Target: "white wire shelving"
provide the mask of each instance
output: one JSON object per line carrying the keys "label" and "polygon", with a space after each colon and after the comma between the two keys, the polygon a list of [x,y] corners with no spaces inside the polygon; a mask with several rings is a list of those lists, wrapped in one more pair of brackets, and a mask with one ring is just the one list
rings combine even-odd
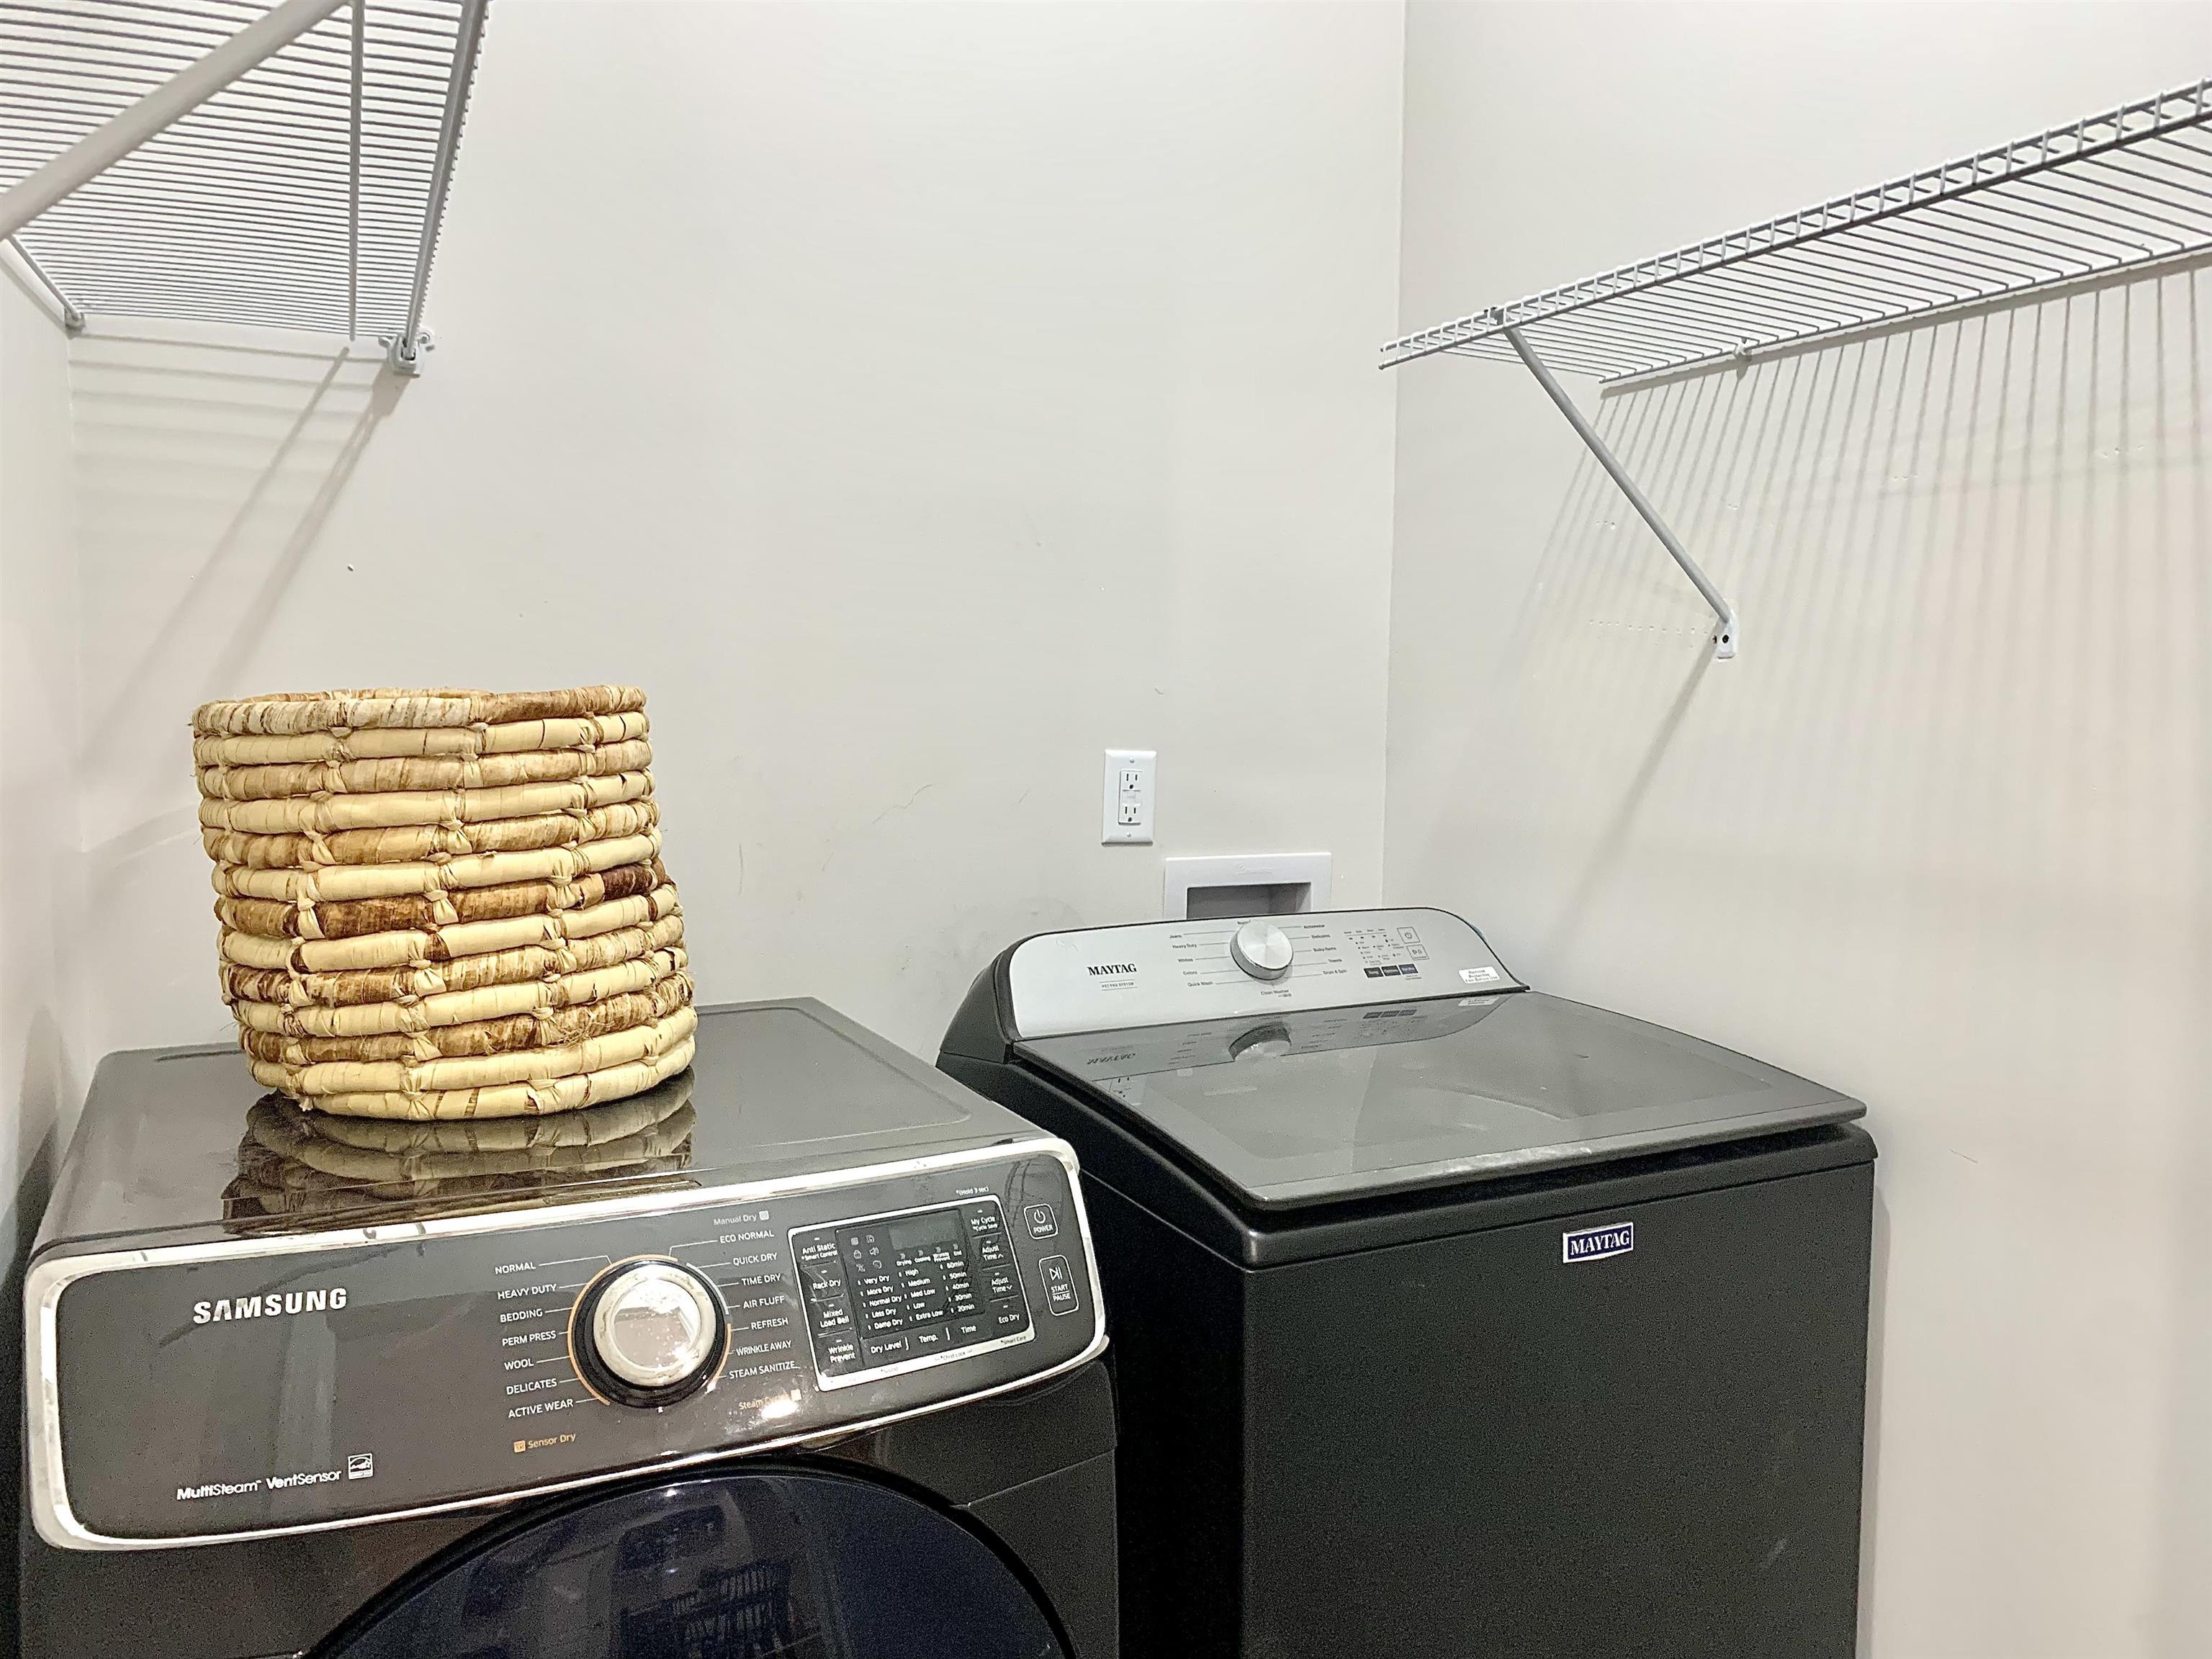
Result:
{"label": "white wire shelving", "polygon": [[1385,368],[1441,354],[1522,361],[1716,611],[1715,654],[1733,656],[1738,635],[1735,615],[1549,372],[1589,374],[1610,385],[1705,369],[1983,306],[2191,264],[2212,255],[2212,77],[1802,210],[1401,337],[1382,349]]}
{"label": "white wire shelving", "polygon": [[384,340],[395,368],[414,373],[427,342],[421,319],[488,0],[289,0],[275,8],[251,0],[0,0],[0,225],[14,228],[10,245],[74,331],[88,315],[262,325]]}

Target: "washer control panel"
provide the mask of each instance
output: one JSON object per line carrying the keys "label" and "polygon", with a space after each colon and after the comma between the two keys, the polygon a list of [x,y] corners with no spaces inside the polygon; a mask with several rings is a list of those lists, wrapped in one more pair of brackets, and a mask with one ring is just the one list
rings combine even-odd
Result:
{"label": "washer control panel", "polygon": [[1472,926],[1447,912],[1423,908],[1323,912],[1251,918],[1161,922],[1038,935],[1016,946],[1006,964],[1006,991],[1015,1033],[1024,1038],[1137,1029],[1182,1023],[1524,989]]}
{"label": "washer control panel", "polygon": [[126,1548],[215,1541],[465,1505],[728,1453],[830,1437],[1072,1369],[1104,1344],[1093,1261],[1071,1151],[1042,1135],[900,1164],[543,1210],[460,1217],[332,1234],[39,1257],[26,1279],[33,1344],[32,1509],[41,1535],[64,1548]]}

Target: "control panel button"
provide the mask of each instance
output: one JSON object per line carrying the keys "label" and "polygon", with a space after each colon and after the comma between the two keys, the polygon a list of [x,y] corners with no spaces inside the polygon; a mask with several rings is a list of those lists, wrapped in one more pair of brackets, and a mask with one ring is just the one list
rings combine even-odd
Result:
{"label": "control panel button", "polygon": [[987,1340],[991,1334],[989,1322],[982,1317],[966,1317],[953,1321],[950,1328],[953,1342],[963,1346]]}
{"label": "control panel button", "polygon": [[1027,1328],[1029,1322],[1026,1306],[1018,1297],[1012,1299],[998,1301],[992,1304],[990,1312],[992,1329],[995,1335],[1002,1336]]}
{"label": "control panel button", "polygon": [[904,1300],[895,1289],[863,1292],[860,1306],[864,1318],[872,1329],[893,1328],[903,1322],[906,1311]]}
{"label": "control panel button", "polygon": [[1020,1296],[1020,1284],[1016,1270],[1011,1266],[987,1269],[982,1277],[982,1290],[986,1297],[994,1301]]}
{"label": "control panel button", "polygon": [[980,1239],[976,1243],[975,1261],[986,1267],[1010,1263],[1012,1259],[1011,1250],[1003,1235],[995,1235]]}
{"label": "control panel button", "polygon": [[891,1362],[908,1357],[911,1347],[909,1338],[904,1334],[864,1338],[861,1346],[864,1356],[870,1364]]}
{"label": "control panel button", "polygon": [[1041,1240],[1056,1237],[1058,1230],[1056,1218],[1052,1206],[1048,1203],[1038,1202],[1027,1205],[1024,1210],[1030,1237]]}
{"label": "control panel button", "polygon": [[1273,922],[1255,918],[1239,926],[1231,941],[1231,957],[1237,967],[1252,978],[1270,981],[1282,979],[1289,973],[1295,952],[1288,936]]}
{"label": "control panel button", "polygon": [[719,1296],[711,1283],[696,1272],[673,1261],[652,1260],[623,1266],[587,1288],[572,1316],[572,1334],[584,1379],[606,1397],[623,1404],[643,1407],[671,1404],[698,1389],[726,1343],[726,1318]]}
{"label": "control panel button", "polygon": [[1075,1311],[1078,1306],[1078,1295],[1066,1256],[1051,1255],[1042,1259],[1038,1264],[1039,1273],[1044,1286],[1047,1305],[1054,1315],[1064,1315]]}

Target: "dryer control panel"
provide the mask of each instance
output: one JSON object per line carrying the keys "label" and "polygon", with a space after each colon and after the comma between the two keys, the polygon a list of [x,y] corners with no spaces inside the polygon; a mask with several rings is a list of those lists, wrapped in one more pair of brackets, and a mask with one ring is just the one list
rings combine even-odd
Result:
{"label": "dryer control panel", "polygon": [[[955,1204],[864,1218],[792,1234],[793,1255],[799,1267],[817,1379],[823,1389],[848,1389],[873,1377],[924,1369],[1028,1341],[1036,1330],[1013,1239],[999,1199],[987,1196]],[[1058,1317],[1074,1311],[1081,1301],[1064,1250],[1037,1256],[1037,1288],[1046,1306]],[[1057,1210],[1041,1197],[1024,1204],[1025,1227],[1032,1243],[1058,1237]]]}
{"label": "dryer control panel", "polygon": [[26,1281],[33,1352],[32,1505],[40,1534],[64,1548],[152,1547],[302,1530],[450,1508],[848,1432],[1072,1370],[1104,1346],[1096,1273],[1072,1152],[1042,1137],[899,1164],[700,1191],[299,1237],[40,1257]]}

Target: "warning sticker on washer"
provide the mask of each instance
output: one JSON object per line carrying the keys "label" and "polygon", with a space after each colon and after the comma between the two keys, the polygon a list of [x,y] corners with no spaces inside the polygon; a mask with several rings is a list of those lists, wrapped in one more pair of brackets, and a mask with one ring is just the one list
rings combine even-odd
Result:
{"label": "warning sticker on washer", "polygon": [[1487,966],[1462,969],[1459,975],[1466,983],[1475,984],[1494,982],[1501,977],[1497,968]]}

